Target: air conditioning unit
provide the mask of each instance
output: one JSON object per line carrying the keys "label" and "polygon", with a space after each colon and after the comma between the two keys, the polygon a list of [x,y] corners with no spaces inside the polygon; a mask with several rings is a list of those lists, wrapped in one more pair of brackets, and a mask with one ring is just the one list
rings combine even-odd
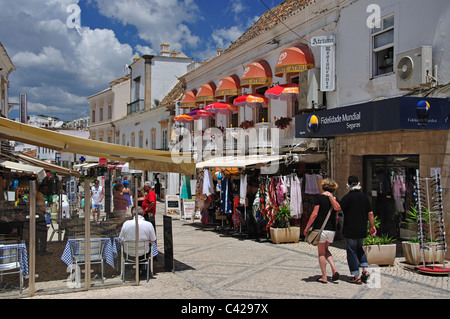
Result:
{"label": "air conditioning unit", "polygon": [[396,55],[396,64],[397,88],[402,90],[413,89],[422,86],[426,86],[431,84],[432,68],[432,46],[423,46],[418,48],[401,53]]}

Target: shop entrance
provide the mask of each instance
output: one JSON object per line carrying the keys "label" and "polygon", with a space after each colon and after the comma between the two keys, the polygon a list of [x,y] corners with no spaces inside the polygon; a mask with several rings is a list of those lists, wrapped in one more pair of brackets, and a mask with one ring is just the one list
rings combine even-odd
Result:
{"label": "shop entrance", "polygon": [[407,212],[414,204],[413,196],[414,192],[414,177],[419,166],[419,155],[391,155],[387,156],[363,156],[363,163],[364,174],[363,185],[363,191],[369,196],[374,214],[381,221],[380,232],[398,238],[400,222],[404,220]]}

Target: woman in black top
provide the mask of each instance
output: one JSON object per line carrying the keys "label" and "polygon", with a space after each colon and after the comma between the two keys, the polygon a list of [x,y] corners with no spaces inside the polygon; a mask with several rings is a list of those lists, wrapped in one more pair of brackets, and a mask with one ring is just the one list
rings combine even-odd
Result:
{"label": "woman in black top", "polygon": [[316,196],[314,209],[311,215],[304,232],[306,238],[308,230],[313,224],[313,229],[320,229],[322,226],[327,216],[330,209],[333,208],[330,216],[323,230],[318,246],[318,250],[319,264],[323,275],[316,280],[322,283],[327,283],[326,268],[326,262],[330,264],[332,271],[332,276],[331,280],[334,281],[339,278],[339,274],[335,266],[333,258],[328,248],[331,242],[332,244],[335,234],[338,217],[337,212],[341,209],[340,205],[332,194],[338,187],[337,183],[331,179],[328,178],[323,180],[321,185],[322,187],[323,193],[317,196]]}

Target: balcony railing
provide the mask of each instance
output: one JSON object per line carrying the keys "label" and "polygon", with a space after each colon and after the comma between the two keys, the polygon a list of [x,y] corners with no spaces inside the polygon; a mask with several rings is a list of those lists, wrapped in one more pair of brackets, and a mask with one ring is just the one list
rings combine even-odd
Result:
{"label": "balcony railing", "polygon": [[127,104],[127,115],[128,115],[145,110],[145,104],[143,99]]}

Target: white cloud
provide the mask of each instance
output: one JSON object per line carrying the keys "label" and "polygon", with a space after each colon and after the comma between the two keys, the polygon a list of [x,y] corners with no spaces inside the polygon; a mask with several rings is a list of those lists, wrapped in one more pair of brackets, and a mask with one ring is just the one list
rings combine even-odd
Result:
{"label": "white cloud", "polygon": [[27,93],[28,99],[29,112],[40,112],[51,111],[52,115],[64,119],[70,119],[74,109],[78,115],[88,116],[88,104],[86,97],[98,92],[107,87],[110,81],[125,74],[123,66],[133,60],[133,49],[129,44],[120,44],[113,31],[104,29],[90,29],[84,26],[78,31],[67,26],[67,19],[72,12],[67,12],[67,8],[70,4],[79,3],[75,0],[18,0],[14,1],[0,0],[0,38],[17,69],[10,76],[11,83],[10,94],[12,100],[21,93]]}
{"label": "white cloud", "polygon": [[197,5],[191,0],[118,0],[114,1],[106,0],[96,0],[100,11],[104,16],[115,19],[124,25],[132,25],[137,28],[139,37],[150,44],[155,51],[164,42],[168,42],[175,51],[182,51],[184,47],[188,46],[194,48],[198,46],[200,38],[192,33],[186,23],[195,21],[198,10]]}

